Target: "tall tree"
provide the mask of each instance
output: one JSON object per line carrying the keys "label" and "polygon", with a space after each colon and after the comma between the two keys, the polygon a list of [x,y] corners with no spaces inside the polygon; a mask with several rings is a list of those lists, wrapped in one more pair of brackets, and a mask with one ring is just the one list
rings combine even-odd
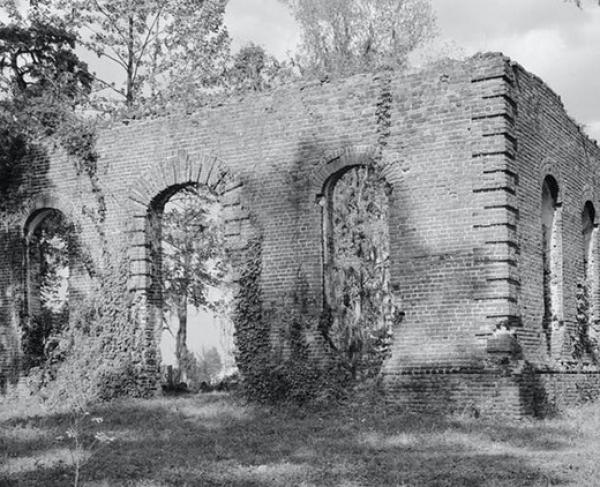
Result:
{"label": "tall tree", "polygon": [[[32,190],[29,181],[42,179],[47,166],[42,141],[61,144],[66,148],[69,140],[75,140],[74,134],[81,134],[81,124],[76,110],[86,101],[91,89],[92,77],[74,52],[76,38],[65,30],[36,21],[27,26],[11,24],[0,24],[0,89],[4,95],[0,99],[0,220],[7,222],[29,200]],[[52,346],[68,321],[67,291],[70,227],[57,211],[48,215],[31,233],[28,248],[28,272],[32,295],[29,296],[28,317],[23,314],[21,344],[23,355],[23,365],[26,369],[40,364],[47,359]]]}
{"label": "tall tree", "polygon": [[[335,183],[328,204],[330,227],[328,247],[329,253],[326,271],[328,275],[328,320],[323,320],[321,331],[332,349],[338,353],[354,378],[362,378],[377,374],[389,348],[392,325],[401,320],[402,312],[398,308],[389,286],[389,216],[387,195],[377,169],[355,168],[345,173]],[[303,74],[334,77],[387,67],[402,69],[406,67],[409,54],[436,34],[436,22],[429,0],[281,0],[289,5],[301,27],[302,43],[297,61]]]}
{"label": "tall tree", "polygon": [[77,131],[74,127],[78,126],[75,109],[86,100],[91,91],[92,77],[89,73],[86,64],[80,61],[75,54],[75,37],[65,30],[34,21],[30,26],[0,25],[0,89],[4,95],[0,101],[0,210],[18,200],[20,183],[27,178],[23,175],[31,169],[26,160],[40,139],[55,135],[62,137]]}
{"label": "tall tree", "polygon": [[227,82],[227,86],[230,91],[262,91],[293,78],[293,73],[291,67],[285,62],[280,62],[274,57],[268,54],[263,47],[253,43],[249,43],[241,48],[232,58],[226,74]]}
{"label": "tall tree", "polygon": [[219,219],[215,217],[216,200],[209,193],[192,188],[187,188],[174,195],[166,206],[163,214],[161,231],[163,302],[165,314],[174,313],[178,319],[175,354],[180,370],[184,369],[189,352],[187,348],[188,306],[192,304],[195,308],[215,310],[219,303],[209,297],[210,288],[221,284],[225,274],[222,235],[219,228]]}
{"label": "tall tree", "polygon": [[302,30],[302,41],[298,61],[302,71],[322,75],[346,75],[383,66],[404,67],[409,53],[436,33],[436,22],[429,0],[281,0],[289,5]]}
{"label": "tall tree", "polygon": [[207,382],[214,382],[222,369],[222,362],[221,357],[215,346],[208,348],[203,348],[200,354],[198,354],[198,371],[200,376],[204,378]]}
{"label": "tall tree", "polygon": [[76,101],[81,94],[89,94],[92,78],[87,69],[87,65],[79,60],[74,51],[76,39],[74,35],[60,28],[41,23],[37,21],[27,28],[12,24],[0,26],[0,88],[14,97],[34,98],[46,96],[63,102],[67,100]]}
{"label": "tall tree", "polygon": [[49,24],[61,26],[74,32],[79,43],[99,56],[112,61],[121,72],[125,81],[120,87],[99,79],[102,86],[111,89],[120,102],[117,106],[124,104],[129,114],[134,114],[144,103],[147,110],[153,107],[158,111],[173,103],[192,104],[204,88],[213,87],[219,82],[228,57],[230,41],[227,31],[223,24],[224,11],[227,0],[39,0],[32,2],[25,16],[16,7],[16,0],[3,0],[3,4],[15,19],[42,19]]}

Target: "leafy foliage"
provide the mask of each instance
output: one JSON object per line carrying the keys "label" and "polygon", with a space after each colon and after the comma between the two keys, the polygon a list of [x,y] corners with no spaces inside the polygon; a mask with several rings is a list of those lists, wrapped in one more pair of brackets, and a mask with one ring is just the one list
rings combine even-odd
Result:
{"label": "leafy foliage", "polygon": [[284,297],[283,306],[272,306],[267,316],[269,324],[281,330],[279,350],[275,349],[270,357],[271,362],[263,374],[269,385],[267,402],[286,402],[296,405],[330,405],[344,397],[354,384],[354,379],[339,356],[328,356],[319,360],[315,344],[310,345],[307,336],[315,326],[314,319],[310,318],[309,307],[304,287],[303,276],[299,273],[294,291]]}
{"label": "leafy foliage", "polygon": [[217,200],[215,196],[199,188],[192,187],[182,190],[170,199],[162,216],[161,224],[163,275],[164,284],[163,293],[165,304],[168,308],[180,306],[180,298],[185,298],[187,302],[197,307],[215,308],[215,303],[208,298],[208,287],[222,283],[226,270],[223,249],[223,237],[219,222]]}
{"label": "leafy foliage", "polygon": [[29,243],[29,281],[33,291],[38,295],[37,306],[24,325],[22,332],[22,346],[24,357],[24,369],[28,370],[34,366],[39,366],[52,352],[61,333],[68,322],[69,311],[68,306],[69,243],[72,229],[60,212],[54,210],[44,218],[31,235]]}
{"label": "leafy foliage", "polygon": [[227,269],[222,230],[220,226],[219,207],[216,196],[195,187],[189,187],[181,190],[172,197],[165,207],[161,220],[162,282],[162,298],[164,317],[174,312],[178,319],[176,346],[176,356],[180,370],[184,372],[186,362],[190,362],[187,347],[188,305],[200,309],[207,309],[218,311],[220,302],[209,296],[211,288],[224,285]]}
{"label": "leafy foliage", "polygon": [[589,286],[587,282],[582,282],[577,284],[576,297],[577,309],[575,329],[570,334],[570,338],[572,346],[572,357],[578,361],[587,358],[597,362],[599,352],[598,347],[597,336],[594,329],[591,313],[591,305],[589,295]]}
{"label": "leafy foliage", "polygon": [[23,184],[32,168],[28,164],[28,156],[35,152],[35,148],[30,144],[26,136],[22,131],[22,127],[15,121],[10,112],[0,109],[0,158],[0,213],[5,214],[19,207],[26,198],[26,189]]}
{"label": "leafy foliage", "polygon": [[229,56],[230,39],[223,22],[226,0],[173,0],[165,2],[169,4],[168,15],[171,20],[165,28],[165,38],[158,51],[157,71],[165,84],[157,87],[158,95],[157,102],[168,110],[170,105],[189,110],[193,107],[200,105],[208,92],[222,86],[223,76]]}
{"label": "leafy foliage", "polygon": [[28,28],[15,25],[4,25],[0,27],[0,82],[3,90],[16,96],[23,96],[28,98],[52,95],[64,100],[68,99],[75,100],[83,93],[90,93],[92,78],[87,69],[87,65],[78,59],[73,50],[75,46],[75,37],[67,31],[50,25],[35,22]]}
{"label": "leafy foliage", "polygon": [[241,275],[239,293],[236,298],[235,335],[238,351],[237,360],[246,394],[251,398],[263,402],[289,401],[296,403],[323,399],[332,400],[343,396],[353,384],[377,375],[389,351],[392,325],[401,322],[401,314],[395,305],[389,286],[389,205],[387,191],[377,169],[373,167],[357,167],[349,170],[330,186],[330,232],[328,239],[327,283],[328,305],[317,326],[333,354],[319,359],[316,344],[308,339],[317,325],[309,310],[315,306],[307,302],[308,290],[300,269],[293,292],[282,297],[282,301],[265,307],[260,293],[261,249],[259,240],[253,242],[247,254],[247,261]]}
{"label": "leafy foliage", "polygon": [[290,80],[294,79],[295,73],[292,67],[286,62],[281,63],[275,58],[267,53],[264,48],[253,43],[249,43],[241,48],[233,57],[226,74],[227,82],[227,86],[230,91],[262,91],[273,87]]}
{"label": "leafy foliage", "polygon": [[37,386],[52,405],[64,406],[70,403],[78,407],[99,400],[105,400],[123,396],[144,397],[152,391],[158,377],[158,367],[155,378],[149,376],[143,355],[144,343],[143,326],[139,319],[140,307],[139,297],[128,290],[129,264],[123,251],[115,251],[108,267],[99,269],[91,292],[70,307],[71,319],[69,325],[59,337],[58,344],[38,373]]}
{"label": "leafy foliage", "polygon": [[[77,105],[90,94],[92,78],[87,69],[87,65],[79,60],[74,52],[75,42],[74,36],[65,30],[35,21],[31,26],[5,25],[0,26],[0,88],[8,95],[1,100],[0,109],[17,118],[22,135],[34,140],[57,133],[60,126]],[[19,134],[12,131],[14,137]]]}
{"label": "leafy foliage", "polygon": [[308,0],[282,0],[290,6],[302,30],[302,41],[298,64],[303,72],[323,76],[328,75],[341,76],[385,66],[405,68],[408,54],[425,41],[431,38],[435,32],[435,20],[431,6],[427,0]]}
{"label": "leafy foliage", "polygon": [[[41,141],[56,136],[55,140],[60,144],[67,139],[77,142],[83,130],[75,109],[88,98],[91,87],[91,77],[85,64],[78,60],[74,52],[75,42],[74,37],[64,30],[34,21],[30,26],[0,25],[0,88],[4,94],[0,99],[0,192],[0,210],[15,209],[27,198],[27,192],[23,184],[29,173],[35,172],[39,175],[44,157]],[[76,144],[65,144],[67,151]]]}
{"label": "leafy foliage", "polygon": [[[82,122],[78,111],[90,94],[92,78],[85,64],[78,59],[75,53],[75,37],[66,30],[37,21],[29,23],[0,25],[0,86],[4,94],[0,97],[0,211],[3,221],[19,225],[21,212],[35,195],[31,180],[42,187],[49,162],[48,151],[60,145],[70,155],[77,155],[74,162],[77,168],[96,159],[93,143],[79,144],[84,138],[95,140],[93,122]],[[23,322],[21,342],[24,368],[53,367],[65,357],[56,345],[67,326],[69,310],[62,295],[65,290],[59,291],[64,276],[59,275],[67,268],[68,252],[81,250],[78,245],[72,245],[70,227],[63,222],[56,221],[57,213],[48,216],[33,235],[30,248],[38,250],[38,289],[34,290],[41,299],[37,310]],[[19,308],[21,303],[16,303],[14,308]]]}
{"label": "leafy foliage", "polygon": [[[260,283],[262,252],[260,239],[252,239],[246,252],[246,259],[239,282],[239,291],[236,297],[234,319],[237,350],[236,360],[241,375],[243,391],[249,399],[263,403],[275,403],[286,402],[298,404],[322,400],[326,402],[344,395],[350,378],[334,357],[320,366],[307,340],[306,333],[313,325],[307,317],[308,310],[301,277],[290,296],[284,296],[284,303],[275,304],[265,311],[262,301]],[[283,332],[278,348],[271,345],[271,334],[273,327]]]}
{"label": "leafy foliage", "polygon": [[[192,106],[198,101],[199,93],[219,85],[229,53],[230,39],[223,23],[225,0],[104,0],[39,0],[32,3],[27,13],[28,18],[37,19],[73,30],[79,43],[99,56],[112,62],[121,72],[125,81],[123,85],[115,87],[112,83],[97,78],[101,88],[108,89],[113,96],[100,98],[100,109],[112,112],[121,110],[125,116],[134,117],[150,112],[161,113],[175,105],[179,108]],[[13,8],[14,15],[19,16],[17,9]],[[14,5],[15,1],[7,0]]]}
{"label": "leafy foliage", "polygon": [[259,401],[269,397],[269,384],[263,374],[267,371],[270,361],[269,329],[263,318],[263,309],[260,285],[260,280],[262,265],[262,252],[261,239],[256,238],[250,241],[246,253],[246,259],[240,271],[239,288],[235,303],[234,316],[235,327],[234,338],[237,348],[236,359],[247,395]]}
{"label": "leafy foliage", "polygon": [[328,249],[329,257],[325,271],[328,277],[328,310],[321,323],[322,332],[333,350],[337,352],[353,377],[358,378],[377,374],[391,342],[391,331],[395,310],[390,289],[389,248],[389,203],[385,187],[376,169],[369,167],[356,167],[348,170],[333,185],[330,194]]}
{"label": "leafy foliage", "polygon": [[188,352],[186,357],[183,357],[182,363],[182,367],[186,372],[186,377],[188,389],[195,392],[208,388],[210,384],[216,382],[218,375],[222,368],[222,364],[221,357],[218,351],[214,346],[207,348],[203,348],[201,352],[196,354]]}

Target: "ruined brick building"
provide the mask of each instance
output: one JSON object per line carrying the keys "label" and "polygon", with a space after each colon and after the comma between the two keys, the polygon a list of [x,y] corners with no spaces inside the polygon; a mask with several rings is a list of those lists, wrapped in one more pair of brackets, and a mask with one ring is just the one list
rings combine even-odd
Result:
{"label": "ruined brick building", "polygon": [[[132,270],[131,289],[147,299],[147,328],[152,331],[152,250],[148,244],[149,220],[173,191],[193,182],[209,186],[221,195],[228,212],[227,232],[231,247],[242,248],[251,234],[260,232],[263,243],[261,285],[263,301],[275,304],[293,285],[300,269],[306,281],[306,297],[315,304],[309,310],[317,320],[324,302],[327,185],[349,167],[379,163],[390,190],[389,230],[392,289],[406,316],[393,331],[392,353],[382,369],[382,383],[388,400],[420,409],[488,408],[519,415],[596,396],[600,390],[600,369],[596,362],[596,324],[600,318],[600,265],[596,207],[600,207],[600,149],[565,112],[559,97],[539,79],[499,54],[482,54],[462,62],[447,62],[415,74],[401,75],[389,72],[356,76],[341,81],[304,83],[237,99],[190,116],[138,122],[104,131],[99,138],[99,181],[106,194],[106,222],[111,238],[127,238]],[[0,228],[0,326],[4,376],[18,345],[18,320],[28,305],[26,248],[28,236],[49,211],[57,210],[79,226],[82,240],[93,243],[93,224],[84,216],[93,199],[89,179],[77,174],[67,157],[51,156],[28,182],[32,195],[30,205]],[[76,263],[72,263],[70,293],[85,292],[85,280]],[[582,292],[589,298],[582,310]]]}

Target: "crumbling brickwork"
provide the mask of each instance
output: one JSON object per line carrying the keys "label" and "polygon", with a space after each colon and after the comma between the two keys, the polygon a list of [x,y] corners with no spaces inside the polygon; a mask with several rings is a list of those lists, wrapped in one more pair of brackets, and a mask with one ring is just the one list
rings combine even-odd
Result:
{"label": "crumbling brickwork", "polygon": [[[132,264],[131,290],[146,296],[147,344],[145,359],[151,367],[156,362],[156,304],[152,297],[152,254],[148,238],[149,214],[175,190],[193,182],[208,186],[221,195],[228,211],[227,232],[231,249],[242,249],[252,234],[263,236],[261,288],[265,306],[277,306],[302,274],[313,320],[317,323],[323,307],[323,190],[329,178],[350,166],[378,164],[390,189],[390,237],[391,287],[405,317],[394,329],[391,354],[382,371],[382,383],[389,402],[420,409],[453,410],[469,407],[520,415],[543,410],[541,402],[563,405],[600,393],[600,378],[591,350],[577,356],[573,353],[577,332],[577,285],[585,276],[582,212],[587,202],[600,209],[600,150],[566,114],[559,98],[544,83],[500,54],[483,54],[461,62],[445,62],[419,73],[402,75],[387,71],[331,82],[304,83],[234,99],[193,115],[130,123],[100,133],[98,177],[106,200],[106,228],[110,239],[126,241]],[[66,157],[55,155],[40,161],[36,179],[28,182],[33,199],[0,231],[0,320],[5,377],[18,343],[18,322],[22,301],[22,234],[33,212],[47,208],[58,209],[78,226],[82,241],[93,250],[98,240],[90,214],[96,204],[89,182]],[[550,352],[544,327],[544,243],[542,217],[542,185],[549,175],[557,184],[554,249],[557,310],[553,319]],[[598,240],[592,231],[590,275],[590,337],[600,308],[597,264]],[[73,288],[85,293],[86,279],[72,272]],[[328,353],[321,340],[313,340],[316,357]]]}

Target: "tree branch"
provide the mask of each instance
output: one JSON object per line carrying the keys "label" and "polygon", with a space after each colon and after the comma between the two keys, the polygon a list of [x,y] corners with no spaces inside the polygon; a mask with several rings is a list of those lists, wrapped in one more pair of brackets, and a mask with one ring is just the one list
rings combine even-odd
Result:
{"label": "tree branch", "polygon": [[126,33],[121,30],[118,25],[118,24],[108,12],[102,7],[98,1],[99,0],[93,0],[94,3],[99,12],[112,24],[117,32],[121,36],[122,40],[126,42],[127,41],[127,37]]}
{"label": "tree branch", "polygon": [[99,82],[107,88],[108,88],[112,90],[122,96],[125,97],[125,93],[123,93],[123,91],[116,88],[111,84],[91,73],[90,74],[94,79],[95,80]]}
{"label": "tree branch", "polygon": [[162,14],[163,6],[161,6],[156,14],[153,21],[149,27],[148,26],[148,31],[146,37],[143,42],[136,60],[135,61],[135,65],[133,77],[134,79],[137,77],[138,67],[139,69],[141,59],[150,40],[151,34],[154,27],[157,23],[160,16]]}

